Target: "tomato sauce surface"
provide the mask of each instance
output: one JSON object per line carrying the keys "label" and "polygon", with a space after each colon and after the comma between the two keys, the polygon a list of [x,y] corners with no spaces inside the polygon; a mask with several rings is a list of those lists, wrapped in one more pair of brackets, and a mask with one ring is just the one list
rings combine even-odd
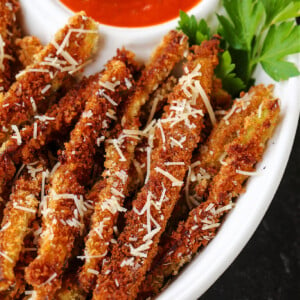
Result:
{"label": "tomato sauce surface", "polygon": [[179,10],[187,11],[189,10],[202,0],[60,0],[64,5],[76,12],[83,10],[90,16],[100,23],[108,25],[123,27],[141,27],[155,25],[171,20],[179,16]]}

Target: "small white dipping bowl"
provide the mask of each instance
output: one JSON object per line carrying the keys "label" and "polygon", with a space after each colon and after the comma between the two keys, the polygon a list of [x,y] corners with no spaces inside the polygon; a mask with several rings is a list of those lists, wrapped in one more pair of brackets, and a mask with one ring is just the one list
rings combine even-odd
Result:
{"label": "small white dipping bowl", "polygon": [[[99,50],[95,58],[95,62],[86,69],[86,74],[90,74],[99,71],[104,64],[116,53],[116,49],[123,47],[134,52],[139,60],[147,60],[152,51],[166,33],[172,29],[177,28],[178,18],[158,25],[152,26],[134,28],[118,27],[99,24],[100,38]],[[57,30],[62,27],[73,13],[58,0],[20,0],[22,8],[24,25],[25,31],[40,38],[43,43],[47,44]],[[216,10],[220,0],[202,0],[187,13],[193,14],[198,18],[203,18],[212,15]]]}
{"label": "small white dipping bowl", "polygon": [[[282,83],[275,84],[275,95],[281,99],[281,119],[272,138],[269,142],[262,162],[257,166],[257,170],[261,170],[261,174],[248,180],[246,193],[237,200],[235,208],[230,212],[217,235],[204,250],[200,252],[172,283],[157,299],[162,300],[189,300],[196,299],[210,287],[234,260],[248,241],[261,221],[278,187],[288,160],[297,127],[300,108],[299,94],[300,84],[298,76]],[[177,27],[178,18],[159,25],[139,28],[122,28],[104,25],[100,25],[101,44],[95,60],[84,73],[89,74],[99,71],[105,63],[109,59],[116,53],[116,49],[124,46],[128,49],[134,51],[139,59],[146,60],[166,32]],[[65,24],[72,12],[66,8],[56,0],[20,0],[22,8],[24,25],[26,33],[39,37],[44,44],[48,43],[56,31]],[[218,10],[219,0],[203,0],[187,13],[193,14],[198,18],[208,18]],[[257,68],[255,73],[256,83],[274,83],[261,69]],[[295,55],[290,58],[300,67],[299,55]]]}

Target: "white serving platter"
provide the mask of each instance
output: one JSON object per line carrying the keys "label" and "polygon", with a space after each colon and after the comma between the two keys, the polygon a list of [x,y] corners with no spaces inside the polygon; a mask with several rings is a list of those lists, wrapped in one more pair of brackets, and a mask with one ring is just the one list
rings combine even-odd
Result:
{"label": "white serving platter", "polygon": [[[261,68],[257,68],[255,73],[256,83],[275,84],[275,95],[280,98],[281,108],[281,119],[273,137],[269,142],[262,161],[256,168],[261,171],[260,175],[250,178],[247,183],[247,192],[239,198],[234,209],[230,213],[216,236],[203,251],[196,256],[193,260],[168,287],[158,298],[159,300],[180,299],[196,299],[208,289],[228,267],[234,260],[249,240],[261,221],[271,202],[283,175],[293,143],[297,127],[300,110],[300,81],[299,77],[280,83],[275,83],[267,76]],[[113,56],[117,48],[124,46],[130,50],[134,51],[139,59],[146,60],[165,33],[176,27],[178,19],[160,25],[134,29],[130,28],[122,28],[100,25],[99,29],[101,34],[100,49],[94,62],[87,69],[84,73],[89,74],[99,71],[106,61]],[[20,0],[23,13],[23,22],[26,33],[39,37],[43,43],[49,42],[55,31],[64,25],[72,13],[56,0]],[[192,9],[190,13],[194,14],[199,18],[203,17],[208,18],[219,9],[219,0],[203,0],[198,6]],[[289,58],[300,66],[300,55],[295,55]]]}

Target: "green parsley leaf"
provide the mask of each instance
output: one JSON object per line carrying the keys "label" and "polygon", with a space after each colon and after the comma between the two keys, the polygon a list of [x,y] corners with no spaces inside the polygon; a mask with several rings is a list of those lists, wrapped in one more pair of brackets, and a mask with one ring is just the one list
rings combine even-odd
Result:
{"label": "green parsley leaf", "polygon": [[277,22],[281,22],[289,19],[294,18],[300,15],[300,0],[293,0],[295,1],[287,0],[262,0],[266,14],[266,18],[265,27],[266,27]]}
{"label": "green parsley leaf", "polygon": [[272,25],[269,30],[265,39],[260,56],[257,60],[261,63],[264,69],[273,79],[278,81],[287,79],[290,77],[299,75],[300,73],[297,69],[292,63],[284,62],[284,58],[288,55],[300,52],[300,26],[294,26],[294,22],[284,22],[277,25]]}
{"label": "green parsley leaf", "polygon": [[221,25],[221,34],[229,44],[232,48],[237,49],[251,51],[253,39],[257,32],[260,26],[264,16],[264,8],[261,2],[250,0],[224,0],[223,2],[224,6],[229,18],[218,14],[218,19]]}
{"label": "green parsley leaf", "polygon": [[[236,74],[232,71],[235,69],[235,65],[231,62],[232,60],[229,52],[226,51],[219,56],[219,65],[215,71],[216,76],[222,80],[223,88],[233,95],[237,95],[245,86],[242,80],[236,76]],[[197,23],[195,16],[189,16],[184,12],[180,10],[180,17],[178,29],[182,30],[189,38],[190,45],[199,45],[205,40],[209,40],[212,36],[210,29],[204,19],[202,19]],[[221,41],[221,45],[222,43],[225,41]]]}
{"label": "green parsley leaf", "polygon": [[184,11],[180,11],[180,20],[179,20],[177,29],[181,30],[189,37],[189,41],[190,45],[201,44],[201,42],[205,40],[209,40],[211,37],[210,30],[205,20],[200,20],[199,23],[197,21],[195,17],[196,16],[188,16]]}
{"label": "green parsley leaf", "polygon": [[218,78],[222,79],[222,84],[224,89],[230,93],[231,95],[235,95],[244,88],[245,88],[245,85],[241,79],[237,77],[235,73],[233,72],[235,68],[235,64],[232,64],[231,56],[230,55],[229,51],[225,51],[220,55],[219,60],[219,64],[215,70],[215,73]]}
{"label": "green parsley leaf", "polygon": [[203,19],[201,19],[198,24],[196,35],[196,43],[200,45],[204,40],[209,40],[211,37],[210,30],[205,20]]}
{"label": "green parsley leaf", "polygon": [[[300,75],[300,73],[296,66],[292,63],[285,61],[286,56],[300,52],[300,26],[296,26],[294,21],[290,22],[289,20],[300,15],[300,0],[223,0],[223,5],[226,11],[226,15],[217,15],[219,23],[218,33],[223,37],[220,45],[225,51],[220,57],[220,63],[215,72],[218,77],[222,80],[223,87],[233,95],[242,89],[247,89],[255,82],[251,77],[258,63],[260,63],[267,74],[276,81],[285,80],[294,76]],[[208,39],[212,36],[209,28],[204,20],[198,22],[194,16],[189,17],[186,13],[182,12],[180,14],[179,28],[189,37],[190,45],[199,44],[204,40]]]}

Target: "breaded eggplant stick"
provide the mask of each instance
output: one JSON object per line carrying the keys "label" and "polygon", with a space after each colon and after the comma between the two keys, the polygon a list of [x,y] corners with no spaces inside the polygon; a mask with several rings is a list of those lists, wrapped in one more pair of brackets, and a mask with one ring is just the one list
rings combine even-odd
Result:
{"label": "breaded eggplant stick", "polygon": [[67,133],[78,120],[80,115],[84,108],[85,103],[90,95],[90,91],[94,85],[95,77],[91,75],[88,79],[84,79],[67,93],[58,103],[53,105],[48,111],[31,125],[27,125],[20,132],[22,142],[21,146],[15,138],[11,137],[5,142],[2,145],[0,149],[0,195],[5,194],[5,188],[9,186],[9,182],[12,180],[15,173],[15,164],[24,163],[30,163],[34,161],[41,149],[47,145],[52,140],[62,136],[62,135]]}
{"label": "breaded eggplant stick", "polygon": [[[150,97],[149,99],[142,108],[140,120],[145,120],[141,121],[142,125],[146,123],[151,112],[153,106],[157,98],[157,102],[156,108],[154,113],[158,112],[161,108],[162,110],[161,103],[165,104],[167,102],[167,98],[168,94],[172,91],[177,81],[173,76],[170,76]],[[135,152],[134,156],[138,163],[142,166],[141,170],[144,175],[141,177],[138,176],[138,173],[134,164],[131,165],[129,173],[129,178],[128,193],[130,193],[137,189],[138,186],[144,182],[144,176],[146,172],[146,150],[147,146],[149,146],[148,141],[148,137],[142,137],[142,139],[135,148]],[[99,179],[93,186],[86,196],[86,199],[90,199],[92,203],[96,203],[100,192],[105,185],[105,181]]]}
{"label": "breaded eggplant stick", "polygon": [[25,36],[25,37],[18,39],[17,39],[15,43],[18,48],[17,50],[18,58],[20,62],[23,66],[25,68],[30,65],[36,63],[36,55],[43,50],[43,46],[38,38],[34,36]]}
{"label": "breaded eggplant stick", "polygon": [[19,258],[19,255],[23,246],[24,239],[27,234],[31,222],[35,219],[37,211],[43,178],[45,179],[45,174],[47,174],[46,163],[43,161],[36,161],[36,162],[25,167],[26,171],[24,173],[15,183],[14,190],[10,196],[10,201],[8,202],[4,211],[4,216],[1,227],[0,234],[0,291],[4,291],[10,287],[15,283],[15,279],[14,268]]}
{"label": "breaded eggplant stick", "polygon": [[[49,108],[45,114],[40,116],[33,124],[24,126],[24,127],[20,133],[20,135],[23,142],[20,146],[15,138],[11,137],[4,143],[0,149],[0,155],[9,155],[15,163],[23,162],[27,163],[33,161],[33,160],[37,153],[39,151],[52,140],[67,133],[74,125],[78,120],[82,112],[87,101],[91,95],[96,81],[99,80],[100,73],[83,79],[81,82],[77,84],[70,90],[67,93],[64,97],[60,99],[58,103]],[[94,90],[95,93],[98,90]]]}
{"label": "breaded eggplant stick", "polygon": [[[224,149],[225,145],[232,141],[239,133],[239,130],[244,119],[259,107],[262,101],[266,97],[271,97],[273,88],[271,86],[267,87],[260,85],[250,89],[249,94],[242,93],[240,98],[236,99],[233,103],[232,108],[227,111],[223,110],[221,112],[225,115],[214,127],[205,143],[201,144],[193,156],[192,163],[188,171],[185,182],[185,187],[182,191],[180,200],[177,202],[164,235],[169,235],[177,226],[180,220],[186,219],[189,211],[200,203],[207,196],[209,184],[215,175],[219,171],[225,154]],[[214,79],[213,94],[221,88],[214,83],[218,80]],[[215,99],[216,103],[219,103],[219,99]],[[227,98],[224,105],[228,102]]]}
{"label": "breaded eggplant stick", "polygon": [[41,108],[47,107],[47,98],[57,91],[69,74],[75,74],[77,70],[81,69],[90,58],[95,49],[97,42],[97,23],[83,13],[79,13],[72,17],[67,25],[56,34],[54,40],[43,49],[36,57],[37,62],[29,66],[23,71],[17,75],[17,79],[5,95],[0,105],[0,142],[3,142],[12,132],[20,145],[22,142],[19,137],[20,133],[18,127],[26,122],[30,121],[33,116],[38,114]]}
{"label": "breaded eggplant stick", "polygon": [[133,299],[137,296],[140,285],[145,277],[146,271],[150,268],[152,260],[156,254],[159,240],[179,196],[185,173],[190,162],[192,153],[198,142],[203,123],[203,116],[206,110],[206,105],[209,105],[208,98],[211,93],[214,68],[218,63],[218,40],[212,40],[194,48],[195,53],[188,56],[189,61],[184,69],[186,74],[180,78],[179,83],[175,88],[173,93],[169,95],[168,104],[162,117],[156,126],[153,150],[151,154],[151,161],[149,174],[144,186],[138,194],[132,205],[133,209],[126,214],[126,225],[118,239],[118,243],[113,247],[111,260],[103,269],[98,279],[93,295],[93,299]]}
{"label": "breaded eggplant stick", "polygon": [[248,93],[242,93],[240,98],[235,99],[231,108],[227,111],[225,115],[213,129],[208,139],[204,145],[200,146],[200,149],[193,159],[193,163],[191,166],[190,173],[187,179],[189,182],[189,191],[186,191],[190,198],[186,201],[196,202],[193,200],[201,200],[212,178],[219,170],[221,166],[224,153],[224,146],[232,141],[237,136],[245,118],[250,115],[253,111],[257,110],[264,98],[272,97],[273,86],[266,87],[263,85],[258,85],[250,89]]}
{"label": "breaded eggplant stick", "polygon": [[15,0],[0,0],[0,93],[6,92],[10,86],[13,81],[14,71],[13,64],[15,60],[14,45],[14,40],[20,35],[20,31],[19,27],[17,23],[16,14],[20,7],[19,2]]}
{"label": "breaded eggplant stick", "polygon": [[[137,189],[144,181],[146,172],[147,158],[146,152],[149,145],[148,140],[145,136],[137,146],[135,150],[134,160],[131,166],[130,171],[130,176],[129,192]],[[174,77],[170,76],[165,83],[160,86],[152,95],[150,99],[143,108],[142,119],[147,120],[147,124],[150,124],[155,114],[161,110],[163,106],[167,101],[167,97],[169,93],[171,93],[177,81]],[[223,89],[222,91],[222,86],[217,78],[214,78],[213,83],[212,97],[214,97],[215,105],[227,105],[231,98]]]}
{"label": "breaded eggplant stick", "polygon": [[135,92],[129,101],[124,114],[122,118],[120,132],[115,135],[113,139],[108,140],[109,144],[106,149],[106,158],[105,165],[106,169],[102,175],[105,187],[99,193],[92,219],[91,229],[87,237],[85,249],[84,253],[86,257],[85,263],[80,272],[79,277],[80,286],[87,292],[94,286],[97,278],[97,273],[100,269],[100,265],[107,252],[108,246],[113,236],[113,228],[116,224],[119,212],[124,212],[123,203],[125,197],[128,193],[128,185],[129,181],[128,174],[134,155],[135,148],[139,141],[139,132],[141,108],[149,98],[149,95],[168,77],[175,65],[182,59],[185,52],[188,48],[188,39],[182,32],[172,31],[166,35],[161,43],[154,52],[150,61],[142,72],[141,78],[137,83]]}
{"label": "breaded eggplant stick", "polygon": [[30,264],[25,273],[27,282],[33,286],[36,293],[35,299],[43,299],[47,296],[50,300],[61,284],[61,276],[70,256],[74,241],[83,228],[83,219],[86,208],[84,204],[83,196],[85,193],[84,185],[89,178],[92,169],[94,156],[96,149],[96,141],[99,135],[103,135],[103,131],[107,130],[116,109],[122,98],[122,91],[127,92],[126,80],[130,82],[131,74],[125,63],[117,57],[107,63],[106,67],[99,81],[97,81],[98,91],[92,95],[86,104],[85,109],[75,127],[71,133],[70,141],[65,144],[65,149],[60,158],[61,164],[56,170],[51,178],[47,199],[43,204],[43,232],[39,242],[38,257]]}
{"label": "breaded eggplant stick", "polygon": [[208,199],[190,212],[188,219],[184,222],[180,223],[177,229],[171,236],[158,253],[157,259],[154,263],[142,286],[141,292],[146,296],[157,294],[162,286],[166,278],[172,275],[176,275],[182,266],[190,260],[200,247],[205,247],[215,235],[222,221],[222,216],[232,209],[233,205],[232,200],[244,191],[242,185],[249,176],[252,175],[256,163],[261,160],[267,141],[271,136],[278,122],[280,109],[278,101],[271,98],[269,93],[266,93],[266,97],[262,102],[259,109],[255,111],[244,120],[244,129],[241,129],[240,135],[225,147],[227,156],[220,170],[211,183]]}

